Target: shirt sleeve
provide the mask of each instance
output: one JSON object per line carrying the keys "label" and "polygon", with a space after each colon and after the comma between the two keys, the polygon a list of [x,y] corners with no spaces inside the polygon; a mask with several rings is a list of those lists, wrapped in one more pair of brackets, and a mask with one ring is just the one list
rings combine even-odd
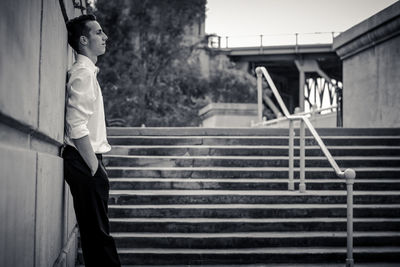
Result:
{"label": "shirt sleeve", "polygon": [[90,117],[93,113],[94,107],[94,102],[96,99],[93,82],[93,74],[87,69],[79,69],[71,73],[69,79],[67,86],[68,98],[66,105],[66,134],[72,139],[77,139],[89,135],[89,131],[87,125]]}

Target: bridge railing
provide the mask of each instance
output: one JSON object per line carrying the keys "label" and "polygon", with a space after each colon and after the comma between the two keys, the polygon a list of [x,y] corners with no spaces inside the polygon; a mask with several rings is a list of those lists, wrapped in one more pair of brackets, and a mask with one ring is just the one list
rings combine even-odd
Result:
{"label": "bridge railing", "polygon": [[314,44],[320,43],[323,44],[329,44],[333,43],[333,38],[340,34],[339,32],[314,32],[310,33],[303,33],[281,34],[269,34],[251,35],[231,36],[227,36],[209,35],[209,47],[214,48],[222,48],[245,47],[258,47],[280,45],[291,45]]}
{"label": "bridge railing", "polygon": [[294,121],[299,120],[300,122],[300,181],[299,190],[302,194],[306,192],[305,175],[305,125],[307,127],[326,157],[338,177],[346,179],[347,193],[347,251],[346,266],[354,266],[353,251],[353,186],[356,174],[356,172],[352,169],[341,170],[329,151],[323,142],[321,138],[311,123],[306,115],[290,115],[290,114],[269,74],[265,67],[256,67],[257,79],[257,88],[259,92],[262,91],[262,81],[263,75],[266,80],[276,99],[284,115],[289,121],[289,178],[288,189],[294,191]]}

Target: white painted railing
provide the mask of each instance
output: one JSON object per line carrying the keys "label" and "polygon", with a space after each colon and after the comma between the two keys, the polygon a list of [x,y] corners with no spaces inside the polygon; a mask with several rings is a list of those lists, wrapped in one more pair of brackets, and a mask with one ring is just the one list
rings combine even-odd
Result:
{"label": "white painted railing", "polygon": [[305,175],[305,126],[307,126],[310,132],[320,147],[338,177],[346,179],[347,191],[347,251],[346,266],[354,266],[353,251],[353,186],[356,174],[356,172],[352,169],[341,170],[329,151],[323,142],[321,138],[305,114],[290,115],[290,114],[279,93],[268,72],[265,67],[256,67],[257,81],[257,88],[259,93],[262,92],[262,79],[263,75],[277,100],[284,115],[289,121],[289,178],[288,189],[293,191],[294,189],[294,121],[299,120],[300,122],[300,181],[299,190],[302,194],[306,192]]}
{"label": "white painted railing", "polygon": [[[305,112],[295,113],[296,116],[306,116],[311,118],[309,119],[311,119],[318,114],[320,114],[325,111],[331,111],[337,109],[337,105],[333,105],[328,107],[317,109],[312,109],[309,111]],[[251,126],[254,127],[266,126],[271,125],[285,121],[290,121],[287,117],[283,116],[275,119],[267,120],[266,120],[265,116],[261,121],[257,122],[252,121]],[[262,102],[258,104],[258,111],[259,117],[262,117],[262,106],[263,108]],[[327,114],[331,114],[332,112],[330,113],[325,113]]]}

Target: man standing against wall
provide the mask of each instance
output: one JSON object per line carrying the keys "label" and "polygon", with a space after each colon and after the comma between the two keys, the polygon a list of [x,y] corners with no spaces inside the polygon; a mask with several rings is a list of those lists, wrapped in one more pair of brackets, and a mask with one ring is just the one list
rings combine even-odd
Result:
{"label": "man standing against wall", "polygon": [[76,61],[68,72],[68,79],[67,88],[68,96],[66,106],[66,122],[65,147],[63,153],[65,178],[70,188],[73,198],[75,213],[80,231],[81,243],[85,265],[89,267],[107,267],[120,266],[120,263],[114,240],[109,233],[108,204],[109,190],[108,176],[102,161],[102,154],[108,152],[111,148],[107,141],[103,99],[101,90],[96,77],[98,69],[95,65],[97,61],[97,57],[105,53],[107,37],[93,15],[83,15],[67,22],[68,42],[77,53]]}

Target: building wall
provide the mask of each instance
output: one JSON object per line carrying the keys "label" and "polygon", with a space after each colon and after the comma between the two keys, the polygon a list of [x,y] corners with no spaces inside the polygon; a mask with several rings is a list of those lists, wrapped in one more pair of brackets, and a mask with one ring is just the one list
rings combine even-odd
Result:
{"label": "building wall", "polygon": [[0,5],[0,78],[0,248],[0,266],[26,267],[33,266],[75,266],[77,232],[71,196],[63,178],[63,162],[60,156],[60,147],[63,143],[64,131],[64,110],[66,71],[73,61],[72,51],[67,44],[67,34],[61,6],[63,5],[69,18],[81,14],[81,10],[73,8],[73,2],[65,0],[1,0]]}
{"label": "building wall", "polygon": [[333,46],[337,53],[343,60],[343,117],[344,127],[400,127],[400,41],[400,1],[357,25],[335,38]]}

